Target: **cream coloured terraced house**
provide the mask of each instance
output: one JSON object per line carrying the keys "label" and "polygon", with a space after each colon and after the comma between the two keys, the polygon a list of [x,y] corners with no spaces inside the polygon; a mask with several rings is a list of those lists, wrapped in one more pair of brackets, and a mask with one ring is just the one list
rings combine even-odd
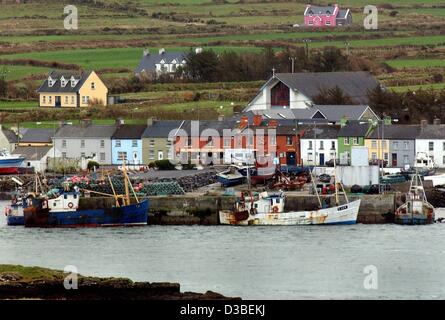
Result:
{"label": "cream coloured terraced house", "polygon": [[93,104],[107,105],[108,89],[99,77],[94,71],[86,72],[79,74],[73,73],[52,71],[44,82],[37,91],[39,94],[39,106],[42,107],[69,108],[87,107]]}

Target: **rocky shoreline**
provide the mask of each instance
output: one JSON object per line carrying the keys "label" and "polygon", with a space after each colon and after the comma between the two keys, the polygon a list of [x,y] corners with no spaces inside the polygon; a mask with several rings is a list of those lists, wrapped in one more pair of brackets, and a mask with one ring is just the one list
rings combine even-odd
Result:
{"label": "rocky shoreline", "polygon": [[[66,278],[69,274],[62,271],[36,267],[26,267],[14,265],[0,265],[0,300],[11,299],[70,300],[238,300],[241,298],[230,298],[214,292],[208,291],[204,293],[186,292],[180,292],[180,284],[176,283],[162,283],[134,282],[126,278],[108,278],[90,277],[78,275],[77,284],[77,289],[66,289],[64,284]],[[70,284],[74,283],[70,280]]]}

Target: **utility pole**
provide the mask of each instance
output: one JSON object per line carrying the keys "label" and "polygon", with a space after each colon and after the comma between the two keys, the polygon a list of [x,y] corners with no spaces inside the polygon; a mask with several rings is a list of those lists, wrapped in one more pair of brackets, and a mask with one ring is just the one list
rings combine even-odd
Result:
{"label": "utility pole", "polygon": [[293,61],[292,62],[291,72],[293,75],[294,71],[294,64],[296,57],[289,57],[289,60]]}
{"label": "utility pole", "polygon": [[347,60],[346,65],[347,70],[349,70],[349,63],[350,47],[350,43],[346,41],[345,43],[346,51]]}
{"label": "utility pole", "polygon": [[312,41],[309,39],[303,39],[304,44],[305,43],[306,57],[308,60],[309,56],[309,43]]}

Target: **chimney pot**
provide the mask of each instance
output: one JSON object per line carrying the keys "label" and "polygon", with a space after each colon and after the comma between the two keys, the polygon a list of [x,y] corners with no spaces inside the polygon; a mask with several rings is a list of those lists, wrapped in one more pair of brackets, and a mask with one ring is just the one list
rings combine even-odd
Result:
{"label": "chimney pot", "polygon": [[159,49],[159,55],[161,55],[165,53],[165,49],[164,48],[160,48],[162,49]]}
{"label": "chimney pot", "polygon": [[433,124],[436,125],[440,125],[441,124],[441,120],[439,118],[435,118],[433,121]]}
{"label": "chimney pot", "polygon": [[262,121],[263,120],[262,115],[256,114],[258,115],[254,115],[253,120],[253,124],[256,126],[260,126]]}

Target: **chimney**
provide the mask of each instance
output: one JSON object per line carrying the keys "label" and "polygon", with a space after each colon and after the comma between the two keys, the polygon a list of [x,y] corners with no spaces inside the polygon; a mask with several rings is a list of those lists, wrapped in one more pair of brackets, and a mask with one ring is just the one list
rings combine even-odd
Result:
{"label": "chimney", "polygon": [[144,49],[143,52],[143,56],[148,56],[150,54],[149,49]]}
{"label": "chimney", "polygon": [[218,121],[221,121],[219,122],[224,121],[224,117],[225,119],[224,115],[220,114],[219,116],[218,114]]}
{"label": "chimney", "polygon": [[270,119],[268,123],[268,127],[277,127],[278,125],[278,120],[274,119]]}
{"label": "chimney", "polygon": [[426,127],[428,125],[428,121],[426,120],[421,120],[420,123],[421,131],[423,131]]}
{"label": "chimney", "polygon": [[90,119],[82,119],[80,122],[81,127],[85,128],[86,127],[92,124],[92,120]]}
{"label": "chimney", "polygon": [[153,117],[151,117],[147,119],[146,123],[148,127],[152,126],[154,124],[155,118]]}
{"label": "chimney", "polygon": [[159,49],[159,55],[161,55],[165,53],[165,49],[164,48],[160,48],[162,49]]}
{"label": "chimney", "polygon": [[240,128],[242,128],[247,127],[247,126],[249,122],[249,120],[247,116],[242,116],[240,122]]}
{"label": "chimney", "polygon": [[263,118],[262,120],[262,115],[258,114],[255,114],[253,118],[253,125],[256,126],[260,126],[262,122]]}
{"label": "chimney", "polygon": [[195,49],[195,53],[198,54],[202,53],[203,49],[200,47],[199,47]]}
{"label": "chimney", "polygon": [[441,120],[438,118],[434,118],[433,123],[435,125],[440,125],[441,124]]}

